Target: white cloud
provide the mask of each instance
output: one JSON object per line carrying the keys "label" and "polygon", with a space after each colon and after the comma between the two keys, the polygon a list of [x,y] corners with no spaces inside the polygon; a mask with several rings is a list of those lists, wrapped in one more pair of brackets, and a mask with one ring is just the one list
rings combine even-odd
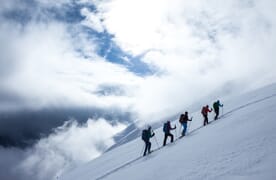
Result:
{"label": "white cloud", "polygon": [[[93,41],[88,42],[83,38],[81,33],[78,37],[71,38],[68,33],[64,24],[56,23],[50,24],[30,24],[24,28],[23,32],[13,27],[13,31],[8,30],[13,26],[9,25],[0,27],[1,34],[0,37],[6,44],[1,46],[1,59],[1,63],[6,71],[5,76],[0,82],[2,87],[23,97],[27,103],[23,106],[37,107],[39,108],[51,105],[56,106],[73,105],[80,106],[91,105],[101,107],[109,107],[114,105],[124,107],[130,106],[131,99],[127,97],[101,97],[94,93],[101,84],[113,84],[128,88],[135,86],[136,82],[141,80],[122,66],[110,63],[96,55],[95,51],[96,47],[93,46]],[[90,59],[85,59],[75,51],[75,48],[81,49],[85,53],[89,51]],[[12,52],[16,49],[16,54]],[[128,91],[125,92],[133,93]]]}
{"label": "white cloud", "polygon": [[[222,2],[214,0],[207,3],[200,0],[191,2],[178,0],[173,2],[166,0],[158,1],[139,1],[113,0],[111,1],[96,2],[97,8],[97,13],[91,12],[84,8],[81,12],[87,17],[86,21],[92,23],[90,27],[100,32],[104,29],[114,35],[114,41],[125,51],[134,55],[145,54],[141,60],[158,70],[156,74],[142,78],[128,71],[125,67],[107,62],[96,54],[97,43],[83,33],[77,31],[74,38],[67,32],[67,25],[62,23],[30,24],[22,32],[19,27],[10,28],[15,24],[1,26],[1,39],[8,44],[2,47],[2,59],[13,59],[12,63],[4,60],[0,63],[8,64],[14,68],[13,74],[1,81],[2,86],[21,95],[35,107],[66,104],[88,105],[92,104],[99,107],[119,106],[128,111],[133,111],[140,114],[140,118],[152,118],[152,114],[158,114],[166,108],[168,114],[177,113],[180,108],[190,104],[228,82],[238,81],[253,87],[275,81],[274,64],[275,29],[274,6],[272,1],[246,3],[234,0]],[[125,94],[121,96],[99,96],[96,92],[101,85],[123,86]],[[89,60],[82,58],[76,49],[89,56]],[[10,52],[16,48],[16,54]]]}
{"label": "white cloud", "polygon": [[273,58],[276,54],[272,48],[276,43],[274,1],[242,1],[234,0],[222,1],[214,0],[206,2],[200,0],[192,1],[171,1],[167,0],[155,1],[141,1],[111,0],[98,5],[98,9],[103,17],[103,23],[108,32],[114,35],[114,41],[125,51],[135,55],[145,54],[142,59],[150,66],[158,68],[160,72],[150,77],[144,78],[140,85],[136,95],[135,107],[141,118],[150,119],[158,119],[158,114],[165,112],[169,114],[177,113],[181,109],[207,95],[218,88],[222,87],[229,82],[243,83],[248,89],[276,81],[276,74],[273,68],[276,64]]}
{"label": "white cloud", "polygon": [[63,126],[56,128],[54,133],[47,137],[40,140],[34,147],[23,150],[13,149],[0,149],[1,161],[0,165],[5,166],[8,171],[3,171],[2,167],[0,171],[1,172],[0,177],[6,179],[15,178],[13,179],[44,180],[55,179],[64,171],[70,169],[86,162],[100,155],[108,147],[115,143],[111,137],[125,128],[125,125],[119,124],[113,126],[104,119],[93,120],[89,119],[84,125],[80,125],[75,121],[66,122]]}
{"label": "white cloud", "polygon": [[[133,111],[139,115],[139,119],[149,118],[158,119],[157,114],[166,110],[167,114],[177,113],[179,109],[190,104],[229,82],[235,81],[254,87],[275,81],[274,61],[275,33],[274,1],[250,2],[231,0],[223,2],[214,0],[207,2],[197,0],[192,2],[177,0],[172,2],[167,0],[155,1],[144,1],[111,0],[109,1],[94,1],[97,11],[91,12],[85,8],[81,12],[87,17],[86,21],[95,30],[101,32],[105,29],[114,36],[114,40],[124,51],[134,55],[144,54],[141,60],[157,70],[156,74],[142,78],[130,72],[123,66],[110,63],[96,54],[97,44],[83,32],[78,32],[73,36],[68,33],[66,24],[51,22],[43,24],[31,23],[24,28],[5,23],[1,25],[1,38],[6,44],[2,46],[1,63],[10,66],[12,72],[5,73],[5,77],[1,82],[1,86],[24,97],[27,102],[24,106],[40,107],[52,105],[93,105],[99,107],[119,106],[127,111]],[[106,85],[121,86],[125,94],[118,96],[99,96],[97,92],[98,88]],[[84,59],[76,50],[88,55],[89,59]],[[70,3],[60,1],[59,4]],[[11,53],[15,48],[17,53]]]}

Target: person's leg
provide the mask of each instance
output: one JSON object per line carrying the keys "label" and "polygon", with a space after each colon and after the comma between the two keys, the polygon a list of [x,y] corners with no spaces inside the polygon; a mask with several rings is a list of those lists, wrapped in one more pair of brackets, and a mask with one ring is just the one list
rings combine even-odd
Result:
{"label": "person's leg", "polygon": [[148,142],[148,153],[151,153],[151,142]]}
{"label": "person's leg", "polygon": [[203,115],[204,119],[204,127],[207,123],[207,119],[206,115]]}
{"label": "person's leg", "polygon": [[164,137],[163,146],[167,145],[166,144],[166,141],[168,136],[169,135],[165,133]]}
{"label": "person's leg", "polygon": [[181,135],[185,136],[186,134],[187,127],[187,123],[183,123],[183,134]]}
{"label": "person's leg", "polygon": [[213,119],[217,120],[219,112],[218,113],[218,109],[213,110],[215,111],[215,118]]}
{"label": "person's leg", "polygon": [[182,134],[180,135],[184,136],[185,134],[185,130],[184,123],[182,123],[182,129],[183,127]]}
{"label": "person's leg", "polygon": [[145,144],[145,148],[143,156],[145,156],[148,148],[148,143],[145,141],[144,140]]}
{"label": "person's leg", "polygon": [[173,134],[169,133],[168,136],[170,136],[171,140],[171,144],[174,140],[174,138]]}

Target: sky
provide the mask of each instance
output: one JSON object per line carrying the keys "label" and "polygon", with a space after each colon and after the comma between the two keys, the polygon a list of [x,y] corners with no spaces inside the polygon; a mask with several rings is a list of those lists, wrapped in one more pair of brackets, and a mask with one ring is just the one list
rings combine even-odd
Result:
{"label": "sky", "polygon": [[[6,159],[8,171],[1,171],[2,176],[20,179],[49,179],[57,173],[54,169],[60,169],[71,164],[78,164],[98,156],[105,147],[113,143],[111,137],[133,121],[139,126],[165,119],[186,109],[196,102],[199,109],[202,104],[212,103],[204,99],[214,100],[221,97],[251,90],[276,81],[275,62],[276,29],[275,2],[271,0],[228,0],[224,1],[212,0],[206,2],[202,0],[187,1],[179,0],[74,0],[1,0],[0,15],[0,92],[0,131],[5,131],[11,137],[14,133],[13,128],[17,129],[16,133],[25,133],[24,137],[33,137],[32,132],[46,134],[26,149],[1,147],[0,156]],[[81,124],[78,118],[51,118],[42,122],[34,116],[20,118],[22,112],[68,111],[68,109],[92,109],[92,113]],[[81,147],[85,150],[91,150],[91,154],[83,158],[76,150],[65,148],[54,142],[64,134],[74,134],[75,140],[62,139],[68,143],[76,143],[83,133],[90,137],[98,134],[89,134],[98,124],[106,138],[91,142],[87,137]],[[41,168],[50,167],[51,156],[60,157],[60,161],[51,166],[48,173],[41,173]],[[21,164],[17,174],[11,170],[15,164]],[[28,129],[27,133],[20,127],[23,123]],[[0,142],[4,142],[6,137],[0,137]],[[79,129],[80,133],[72,129]],[[27,142],[31,139],[22,139]]]}

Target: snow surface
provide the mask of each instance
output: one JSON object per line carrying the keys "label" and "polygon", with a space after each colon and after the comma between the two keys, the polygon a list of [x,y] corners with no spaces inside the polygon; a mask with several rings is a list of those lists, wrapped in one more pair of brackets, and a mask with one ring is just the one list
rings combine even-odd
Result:
{"label": "snow surface", "polygon": [[[218,179],[231,180],[235,179],[250,180],[272,180],[276,179],[276,170],[275,172],[276,159],[276,83],[261,89],[230,99],[222,101],[224,105],[224,115],[217,121],[215,121],[205,127],[202,127],[203,120],[199,111],[189,115],[194,117],[192,123],[190,124],[188,136],[177,140],[171,144],[167,142],[167,146],[163,147],[156,151],[145,157],[141,158],[144,144],[140,137],[134,140],[105,153],[100,157],[69,172],[67,172],[59,178],[63,180],[94,180],[98,179],[113,180],[122,180],[126,179],[133,180],[184,180]],[[156,136],[151,139],[153,150],[162,145],[163,137],[162,127],[155,130]],[[178,126],[176,131],[171,132],[177,136],[180,134],[179,123],[175,120],[172,125],[176,124]],[[209,120],[213,119],[214,113],[209,114]]]}

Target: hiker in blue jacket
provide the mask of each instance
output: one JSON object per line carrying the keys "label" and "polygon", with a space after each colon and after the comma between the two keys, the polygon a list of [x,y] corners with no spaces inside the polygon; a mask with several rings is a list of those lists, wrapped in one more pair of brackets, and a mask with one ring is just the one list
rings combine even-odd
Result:
{"label": "hiker in blue jacket", "polygon": [[181,137],[185,136],[187,128],[187,125],[188,121],[192,121],[192,117],[191,119],[189,119],[187,110],[184,114],[180,114],[182,115],[180,116],[179,121],[183,128],[182,135]]}
{"label": "hiker in blue jacket", "polygon": [[168,122],[164,123],[163,127],[164,137],[163,146],[167,145],[166,144],[166,142],[169,135],[171,139],[171,144],[173,142],[174,138],[173,134],[170,133],[170,130],[176,129],[176,125],[173,129],[171,126],[170,121],[166,121]]}
{"label": "hiker in blue jacket", "polygon": [[147,151],[149,152],[147,153],[151,153],[151,145],[150,138],[154,136],[155,134],[153,131],[152,133],[151,126],[149,126],[148,129],[144,129],[142,132],[142,139],[145,143],[145,148],[143,156],[145,156]]}
{"label": "hiker in blue jacket", "polygon": [[219,115],[219,108],[224,106],[223,105],[222,103],[221,105],[219,100],[217,100],[217,101],[213,103],[213,106],[215,114],[214,120],[217,120]]}

